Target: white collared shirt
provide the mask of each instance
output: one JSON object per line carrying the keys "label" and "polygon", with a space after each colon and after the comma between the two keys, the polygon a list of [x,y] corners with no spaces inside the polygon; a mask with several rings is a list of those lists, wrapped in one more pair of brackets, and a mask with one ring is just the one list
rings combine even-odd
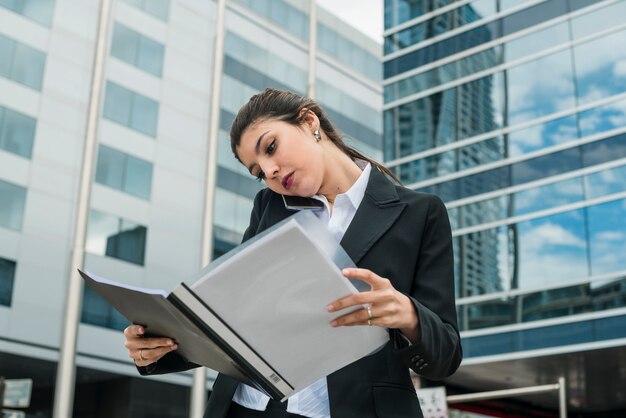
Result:
{"label": "white collared shirt", "polygon": [[[371,170],[371,164],[360,160],[356,162],[363,171],[357,180],[346,193],[336,196],[331,215],[330,206],[326,198],[320,194],[313,197],[325,203],[324,210],[314,212],[318,218],[327,224],[328,230],[335,239],[340,242],[349,226],[364,196]],[[288,412],[312,418],[330,418],[330,411],[326,378],[324,377],[289,398],[287,408]],[[266,409],[270,398],[263,393],[240,382],[233,397],[233,401],[247,408],[262,411]]]}

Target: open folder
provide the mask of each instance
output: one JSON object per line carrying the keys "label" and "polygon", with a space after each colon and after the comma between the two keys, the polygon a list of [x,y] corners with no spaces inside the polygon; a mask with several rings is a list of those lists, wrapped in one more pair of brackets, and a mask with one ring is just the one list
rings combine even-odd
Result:
{"label": "open folder", "polygon": [[363,283],[346,279],[340,269],[354,265],[340,245],[331,237],[322,223],[310,211],[301,211],[253,238],[211,263],[192,278],[180,284],[170,293],[161,290],[145,289],[114,282],[89,273],[80,272],[86,283],[118,310],[131,322],[144,325],[148,335],[170,337],[178,342],[178,353],[188,360],[226,374],[263,391],[273,398],[283,400],[321,378],[377,350],[388,341],[388,333],[380,327],[355,326],[334,328],[330,326],[331,320],[350,311],[328,313],[326,307],[330,302],[356,292]]}

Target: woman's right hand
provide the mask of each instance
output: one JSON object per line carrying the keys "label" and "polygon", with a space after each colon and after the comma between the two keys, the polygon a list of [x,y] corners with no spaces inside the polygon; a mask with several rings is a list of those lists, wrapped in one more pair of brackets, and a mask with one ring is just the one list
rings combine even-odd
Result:
{"label": "woman's right hand", "polygon": [[142,325],[130,325],[124,331],[124,335],[126,339],[124,346],[128,350],[130,358],[134,360],[136,366],[146,366],[157,361],[168,353],[179,348],[173,339],[164,337],[144,337],[145,329]]}

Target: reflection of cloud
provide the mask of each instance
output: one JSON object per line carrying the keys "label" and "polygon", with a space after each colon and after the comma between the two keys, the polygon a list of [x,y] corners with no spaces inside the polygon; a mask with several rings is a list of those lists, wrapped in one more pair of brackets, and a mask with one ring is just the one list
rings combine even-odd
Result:
{"label": "reflection of cloud", "polygon": [[619,60],[621,61],[616,62],[613,69],[613,73],[615,77],[626,77],[626,59]]}
{"label": "reflection of cloud", "polygon": [[586,257],[582,257],[578,254],[569,254],[539,253],[531,251],[522,251],[521,257],[527,261],[521,265],[520,270],[522,280],[521,287],[527,288],[531,288],[583,278],[588,275],[587,262]]}
{"label": "reflection of cloud", "polygon": [[509,101],[511,116],[511,124],[517,123],[570,107],[574,105],[574,94],[570,52],[569,50],[532,61],[513,68],[509,70]]}
{"label": "reflection of cloud", "polygon": [[535,227],[531,227],[521,234],[520,239],[521,259],[520,270],[521,286],[526,287],[533,287],[581,278],[587,275],[586,241],[575,235],[582,225],[579,221],[572,223],[572,213],[565,218],[559,217],[562,222],[572,225],[574,229],[571,231],[556,223],[548,221]]}
{"label": "reflection of cloud", "polygon": [[607,231],[603,231],[594,235],[591,244],[591,254],[592,274],[598,274],[609,273],[626,269],[626,259],[623,254],[626,254],[626,234],[621,232]]}
{"label": "reflection of cloud", "polygon": [[556,245],[583,248],[585,247],[585,241],[581,239],[560,225],[548,222],[528,231],[523,235],[524,245],[534,251],[541,251],[546,247]]}
{"label": "reflection of cloud", "polygon": [[626,44],[626,31],[621,31],[575,47],[576,63],[576,67],[577,75],[582,78],[598,71],[610,63],[618,63],[624,61],[624,49],[615,46]]}
{"label": "reflection of cloud", "polygon": [[621,232],[615,231],[604,231],[598,233],[594,235],[594,239],[596,240],[605,241],[617,241],[624,240],[625,236],[625,234]]}

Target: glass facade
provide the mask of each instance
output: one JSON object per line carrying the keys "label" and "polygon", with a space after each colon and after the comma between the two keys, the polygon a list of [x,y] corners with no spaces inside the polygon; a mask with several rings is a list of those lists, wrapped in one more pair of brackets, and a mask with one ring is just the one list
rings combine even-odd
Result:
{"label": "glass facade", "polygon": [[[624,70],[626,34],[623,17],[626,12],[626,1],[582,1],[550,0],[542,2],[499,1],[441,2],[386,0],[385,7],[386,36],[384,66],[384,158],[404,183],[415,190],[438,194],[447,205],[453,230],[457,300],[461,330],[480,330],[483,335],[464,339],[464,354],[470,357],[558,346],[618,337],[597,330],[608,322],[624,324],[622,317],[502,333],[490,328],[582,314],[601,313],[625,306],[624,289],[626,242],[626,128],[626,74]],[[580,324],[591,327],[580,333],[571,331]],[[590,329],[594,336],[583,337]]]}
{"label": "glass facade", "polygon": [[[111,0],[105,39],[100,39],[101,2],[62,0],[0,0],[0,253],[0,376],[23,379],[23,369],[32,371],[34,388],[29,415],[52,416],[54,374],[58,353],[67,287],[75,232],[86,228],[83,269],[98,275],[139,287],[169,290],[201,269],[207,177],[213,70],[218,12],[216,1],[162,0]],[[307,95],[309,70],[310,0],[226,1],[224,62],[220,88],[217,184],[213,223],[213,258],[218,257],[238,245],[249,222],[254,197],[263,186],[233,156],[228,143],[228,130],[238,110],[253,95],[271,86]],[[77,367],[73,417],[119,417],[188,416],[191,373],[165,375],[159,383],[140,378],[118,340],[128,321],[88,287],[84,287],[76,347],[81,367]],[[317,11],[318,44],[315,87],[318,99],[348,142],[375,159],[382,160],[381,45],[355,30],[321,6]],[[87,220],[77,216],[81,174],[84,166],[86,135],[96,134]],[[94,83],[101,83],[99,121],[90,115],[96,90]],[[94,53],[99,45],[108,45],[102,61],[94,60]],[[217,374],[209,370],[208,387]]]}

